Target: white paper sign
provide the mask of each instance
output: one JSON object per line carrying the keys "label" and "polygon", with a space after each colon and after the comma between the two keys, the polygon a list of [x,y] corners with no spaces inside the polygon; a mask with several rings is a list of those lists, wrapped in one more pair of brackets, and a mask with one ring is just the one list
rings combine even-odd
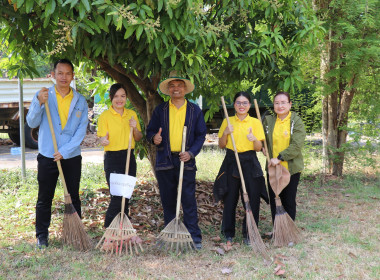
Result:
{"label": "white paper sign", "polygon": [[110,191],[111,195],[118,196],[123,196],[126,198],[130,199],[132,195],[137,179],[136,177],[131,176],[123,174],[110,173]]}

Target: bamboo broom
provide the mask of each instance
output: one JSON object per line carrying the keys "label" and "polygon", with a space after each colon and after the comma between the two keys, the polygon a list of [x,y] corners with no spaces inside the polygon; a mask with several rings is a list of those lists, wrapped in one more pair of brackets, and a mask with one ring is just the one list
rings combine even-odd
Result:
{"label": "bamboo broom", "polygon": [[[276,210],[274,223],[272,241],[273,239],[273,245],[278,247],[287,246],[292,242],[297,244],[301,239],[301,232],[297,227],[294,222],[285,210],[281,202],[279,195],[285,187],[289,184],[290,180],[290,173],[285,167],[280,164],[275,166],[277,167],[269,166],[270,162],[269,151],[265,139],[264,144],[268,165],[268,171],[270,184],[272,188],[275,195]],[[261,117],[256,98],[254,101],[257,116],[262,125]]]}
{"label": "bamboo broom", "polygon": [[[125,247],[125,253],[133,254],[133,250],[137,254],[139,254],[139,250],[144,251],[142,245],[142,240],[137,236],[136,231],[133,226],[128,217],[124,212],[125,208],[125,198],[123,195],[122,199],[121,212],[117,214],[117,215],[106,230],[103,236],[96,246],[97,249],[102,243],[100,249],[111,254],[115,253],[121,255],[123,250],[123,244]],[[130,129],[129,140],[126,163],[125,174],[128,175],[130,162],[131,145],[133,132],[133,129]],[[103,240],[105,242],[102,244]]]}
{"label": "bamboo broom", "polygon": [[[64,243],[72,246],[77,249],[85,251],[89,250],[92,246],[90,239],[85,231],[84,226],[79,216],[72,203],[71,197],[68,192],[60,160],[58,160],[57,164],[59,172],[59,176],[63,186],[64,192],[65,203],[65,207],[63,223],[63,228],[62,235]],[[52,122],[48,102],[47,100],[45,103],[45,108],[52,137],[55,152],[58,151],[56,138]]]}
{"label": "bamboo broom", "polygon": [[[256,254],[260,254],[264,259],[269,260],[269,255],[265,245],[259,233],[250,205],[248,195],[246,189],[245,182],[239,158],[236,147],[235,141],[232,132],[230,135],[234,150],[236,160],[240,176],[246,213],[246,222],[248,231],[248,235],[250,243],[250,245],[253,249]],[[227,121],[227,124],[230,125],[230,123],[227,109],[225,103],[223,95],[221,98],[225,116]]]}
{"label": "bamboo broom", "polygon": [[[192,239],[191,235],[188,231],[185,225],[180,221],[179,216],[180,209],[181,203],[182,187],[184,167],[184,163],[182,160],[180,163],[180,169],[179,182],[177,194],[176,217],[163,229],[157,238],[157,247],[162,248],[173,250],[175,246],[177,255],[180,251],[184,251],[188,249],[192,250],[195,249],[195,245]],[[182,140],[182,144],[181,153],[185,152],[186,136],[187,128],[188,127],[184,126]]]}

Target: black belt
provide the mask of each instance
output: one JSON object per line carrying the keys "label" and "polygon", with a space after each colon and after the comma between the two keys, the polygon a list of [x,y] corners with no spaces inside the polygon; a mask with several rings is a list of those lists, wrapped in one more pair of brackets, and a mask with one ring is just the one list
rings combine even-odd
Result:
{"label": "black belt", "polygon": [[180,152],[171,152],[171,155],[174,157],[179,157]]}

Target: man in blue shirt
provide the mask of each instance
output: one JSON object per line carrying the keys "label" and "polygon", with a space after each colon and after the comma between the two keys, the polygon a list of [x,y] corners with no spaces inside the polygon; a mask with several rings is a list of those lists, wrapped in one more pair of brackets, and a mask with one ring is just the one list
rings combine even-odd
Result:
{"label": "man in blue shirt", "polygon": [[[67,186],[69,192],[74,206],[79,216],[81,216],[81,204],[79,196],[79,189],[81,173],[81,154],[80,145],[86,133],[88,122],[88,106],[85,98],[69,86],[74,77],[74,70],[73,65],[68,59],[60,59],[54,65],[54,70],[51,75],[56,79],[56,84],[48,89],[44,88],[37,92],[32,101],[26,118],[29,126],[34,128],[39,126],[39,137],[38,141],[39,153],[37,157],[38,165],[38,182],[39,186],[38,197],[36,207],[36,227],[37,247],[42,248],[48,246],[48,229],[50,225],[51,217],[51,207],[58,178],[59,173],[56,161],[60,160]],[[45,108],[45,101],[48,101],[55,134],[57,140],[58,152],[54,151],[53,143]]]}

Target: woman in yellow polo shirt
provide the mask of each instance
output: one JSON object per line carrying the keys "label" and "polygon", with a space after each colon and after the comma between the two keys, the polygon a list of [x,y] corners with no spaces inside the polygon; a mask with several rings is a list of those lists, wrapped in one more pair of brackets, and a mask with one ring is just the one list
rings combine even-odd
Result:
{"label": "woman in yellow polo shirt", "polygon": [[[109,96],[111,100],[112,106],[101,114],[98,120],[98,129],[97,133],[101,145],[104,146],[104,169],[108,186],[109,184],[110,174],[113,173],[124,174],[125,172],[126,161],[130,130],[133,129],[133,137],[131,145],[133,150],[135,146],[135,141],[141,140],[142,136],[141,128],[136,114],[133,110],[127,109],[125,107],[127,97],[125,89],[122,84],[117,83],[111,86],[109,92]],[[106,214],[104,227],[108,227],[114,218],[121,210],[121,196],[111,196],[111,200]],[[136,177],[136,162],[134,154],[132,149],[128,175]],[[126,199],[125,212],[128,216],[129,210],[129,200]]]}
{"label": "woman in yellow polo shirt", "polygon": [[[260,196],[267,197],[265,181],[261,167],[256,155],[256,151],[262,150],[262,142],[265,138],[263,129],[259,120],[250,116],[248,112],[251,106],[251,100],[249,94],[245,92],[238,92],[234,98],[234,107],[237,115],[228,118],[231,124],[229,127],[225,118],[218,133],[220,148],[227,148],[226,155],[219,173],[227,176],[218,176],[228,183],[221,198],[224,204],[222,228],[222,232],[226,239],[230,244],[235,236],[235,223],[236,209],[239,197],[239,191],[242,196],[240,177],[235,157],[230,134],[233,134],[242,169],[250,204],[255,220],[257,225],[259,221]],[[244,242],[248,244],[246,224],[245,216],[242,227]]]}
{"label": "woman in yellow polo shirt", "polygon": [[[294,221],[296,213],[296,194],[301,172],[304,166],[303,159],[302,150],[306,134],[305,128],[301,118],[294,112],[290,111],[292,104],[289,93],[285,92],[280,92],[275,95],[273,100],[275,115],[266,117],[263,123],[270,157],[270,165],[274,166],[280,164],[289,170],[291,177],[290,182],[279,195],[283,206],[285,210]],[[269,193],[272,217],[272,223],[276,214],[275,195],[269,184]],[[269,183],[269,179],[266,181]]]}

